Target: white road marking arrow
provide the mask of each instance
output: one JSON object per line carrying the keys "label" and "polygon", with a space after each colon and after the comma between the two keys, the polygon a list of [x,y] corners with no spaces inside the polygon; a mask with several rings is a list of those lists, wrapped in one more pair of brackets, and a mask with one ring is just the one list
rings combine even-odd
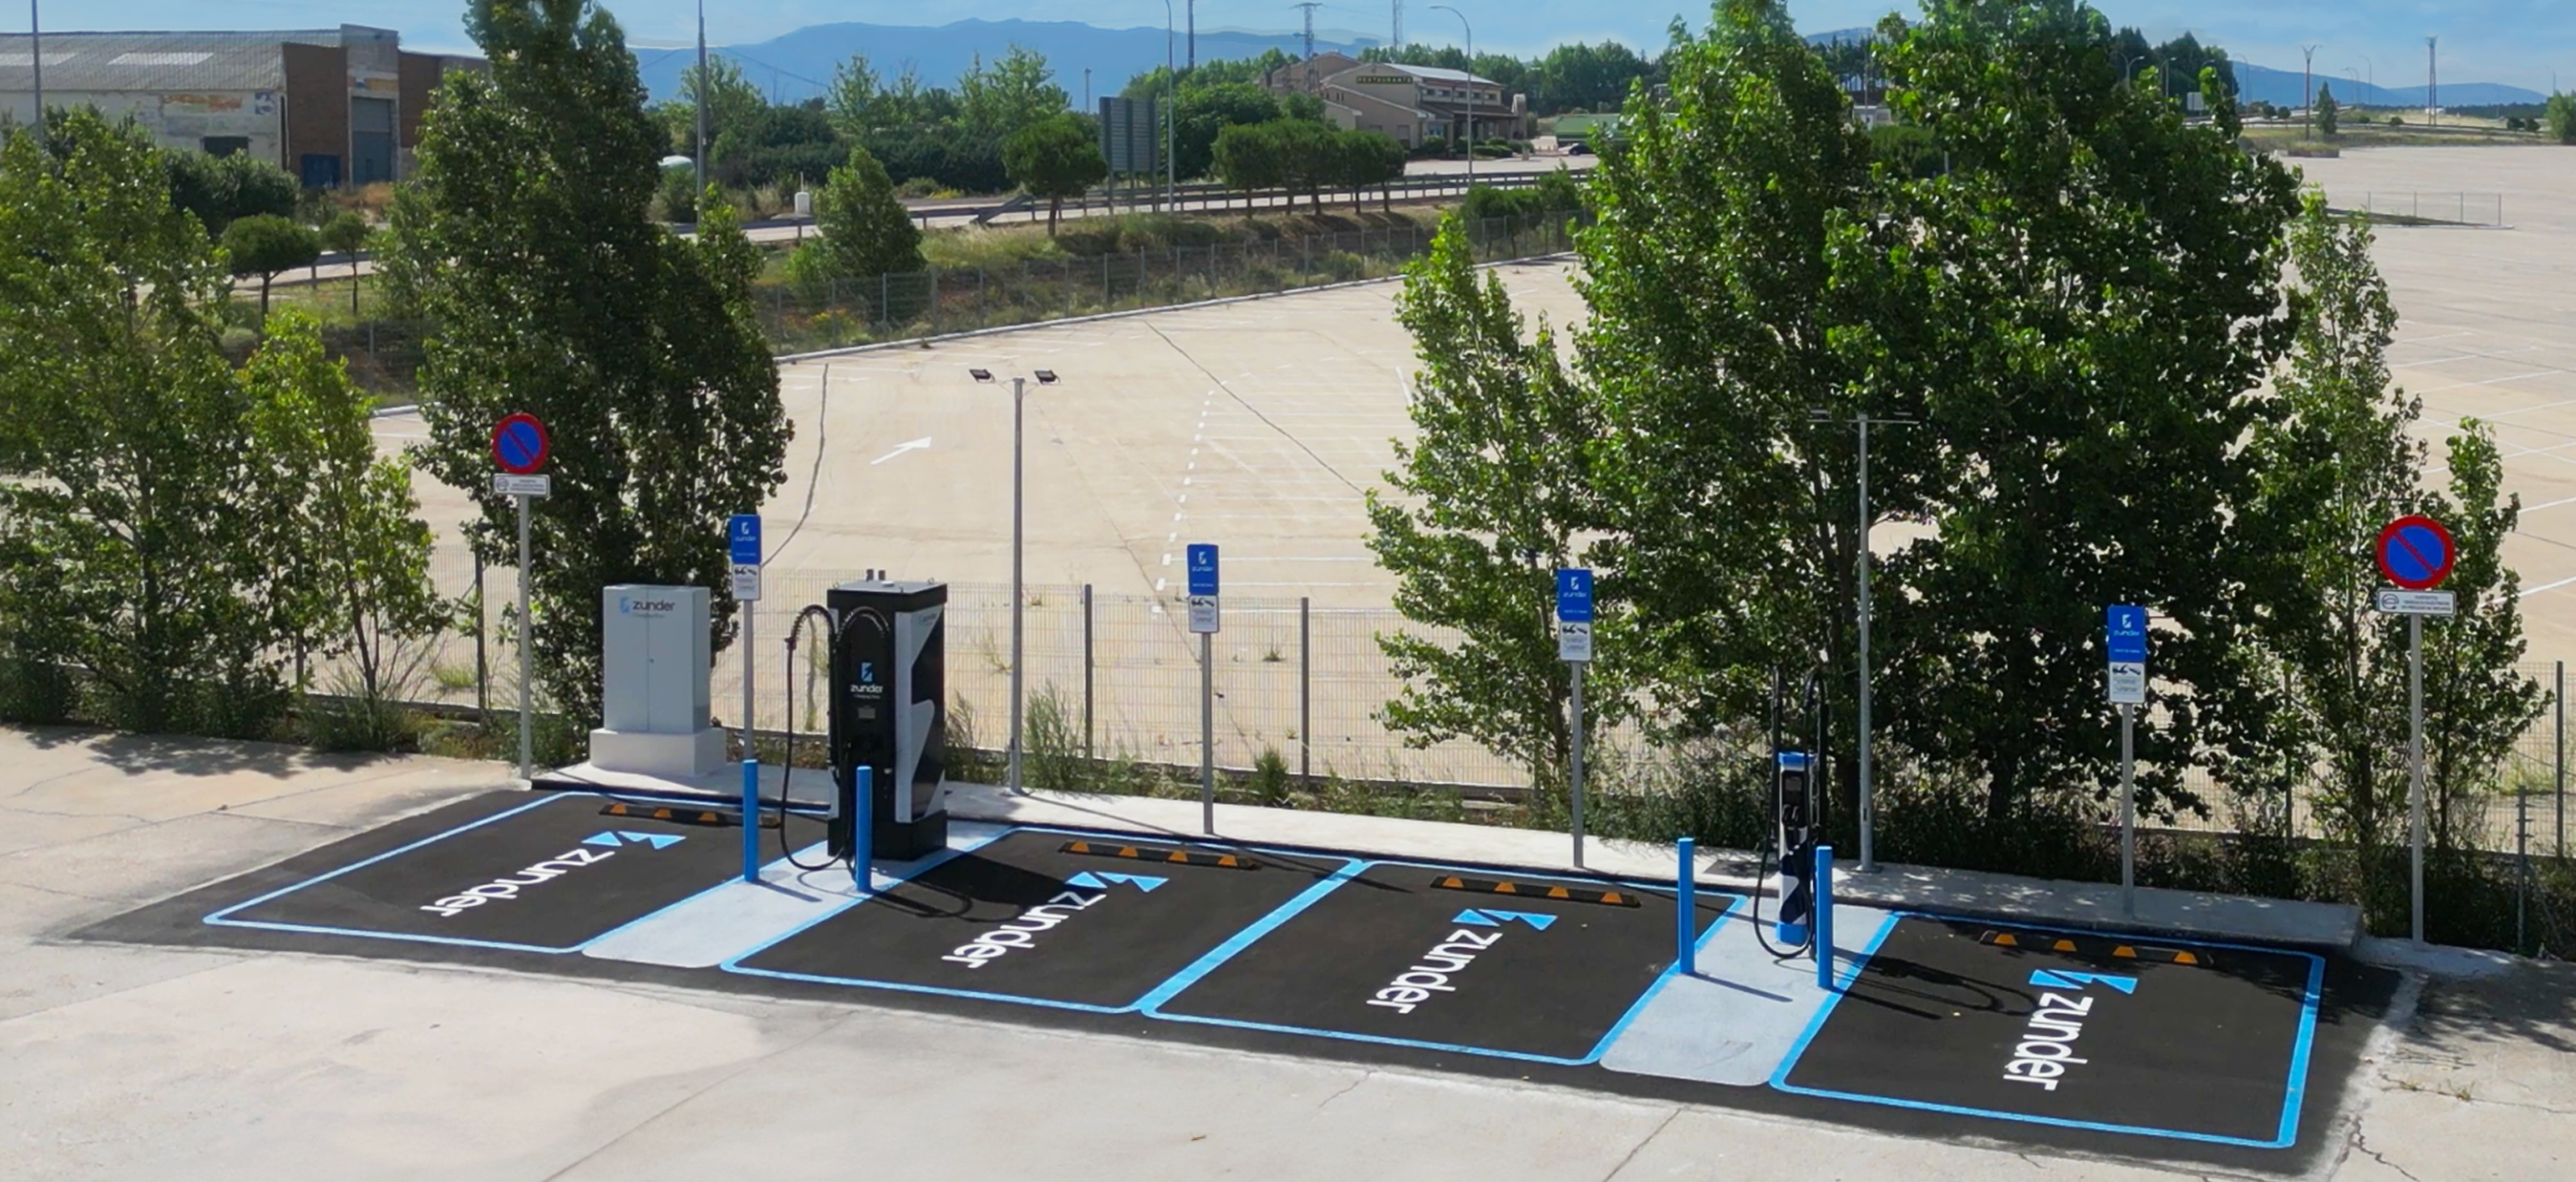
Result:
{"label": "white road marking arrow", "polygon": [[927,449],[932,446],[932,440],[929,436],[899,444],[890,452],[871,462],[871,466],[880,464],[897,457],[909,451]]}

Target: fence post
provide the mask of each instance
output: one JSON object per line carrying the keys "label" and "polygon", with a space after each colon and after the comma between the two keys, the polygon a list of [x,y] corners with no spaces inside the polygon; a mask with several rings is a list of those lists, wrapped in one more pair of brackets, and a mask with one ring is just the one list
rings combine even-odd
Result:
{"label": "fence post", "polygon": [[475,645],[478,725],[488,729],[490,720],[489,684],[486,645],[488,622],[484,584],[484,563],[479,552],[474,555],[475,602],[476,614]]}
{"label": "fence post", "polygon": [[880,272],[880,300],[877,308],[878,316],[884,320],[890,332],[892,325],[890,298],[890,273]]}
{"label": "fence post", "polygon": [[940,305],[939,278],[940,272],[934,268],[928,270],[929,335],[938,336]]}
{"label": "fence post", "polygon": [[1094,586],[1087,583],[1082,586],[1083,676],[1083,729],[1086,758],[1094,757]]}
{"label": "fence post", "polygon": [[1300,779],[1311,779],[1311,634],[1310,597],[1300,596],[1299,722],[1298,729],[1300,752]]}
{"label": "fence post", "polygon": [[2566,771],[2566,690],[2565,661],[2555,661],[2554,678],[2555,699],[2554,742],[2554,781],[2555,847],[2558,858],[2564,863],[2567,854],[2565,825]]}

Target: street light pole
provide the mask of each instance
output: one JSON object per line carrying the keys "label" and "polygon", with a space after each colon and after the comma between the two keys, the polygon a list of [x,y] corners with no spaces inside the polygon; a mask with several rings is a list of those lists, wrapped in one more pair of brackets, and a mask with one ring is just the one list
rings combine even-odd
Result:
{"label": "street light pole", "polygon": [[707,181],[707,96],[708,84],[704,16],[704,0],[698,0],[695,93],[695,124],[696,146],[692,183],[697,199],[702,200]]}
{"label": "street light pole", "polygon": [[44,101],[39,0],[30,0],[30,55],[33,74],[33,86],[35,130],[40,148],[49,146]]}
{"label": "street light pole", "polygon": [[1174,52],[1174,32],[1172,0],[1164,0],[1167,11],[1167,59],[1166,68],[1167,100],[1163,120],[1165,132],[1166,187],[1163,204],[1166,214],[1176,212],[1173,206],[1176,193],[1176,164],[1177,76]]}
{"label": "street light pole", "polygon": [[1431,9],[1448,11],[1460,19],[1466,40],[1467,82],[1465,89],[1467,94],[1466,135],[1467,141],[1466,175],[1468,187],[1473,189],[1475,151],[1476,99],[1472,27],[1465,15],[1458,8],[1448,5],[1431,5]]}
{"label": "street light pole", "polygon": [[[1023,727],[1025,696],[1024,662],[1025,604],[1024,581],[1024,415],[1026,376],[1012,376],[1012,500],[1010,694],[1008,747],[1006,754],[1006,788],[1013,793],[1023,792]],[[1059,380],[1055,370],[1039,369],[1032,371],[1039,385],[1052,385]],[[993,383],[996,377],[988,369],[972,368],[968,371],[977,383]]]}
{"label": "street light pole", "polygon": [[1011,714],[1007,788],[1015,794],[1023,790],[1022,774],[1024,687],[1023,639],[1024,631],[1024,493],[1023,436],[1025,378],[1013,377],[1013,488],[1011,662]]}
{"label": "street light pole", "polygon": [[[1870,584],[1872,550],[1870,535],[1874,522],[1868,492],[1869,428],[1873,425],[1913,425],[1914,419],[1872,418],[1863,412],[1852,417],[1857,433],[1857,519],[1859,532],[1856,548],[1857,712],[1858,830],[1861,872],[1874,873],[1878,869],[1874,860],[1873,707],[1870,650],[1872,616]],[[1820,410],[1813,413],[1817,421],[1829,421],[1828,413]]]}

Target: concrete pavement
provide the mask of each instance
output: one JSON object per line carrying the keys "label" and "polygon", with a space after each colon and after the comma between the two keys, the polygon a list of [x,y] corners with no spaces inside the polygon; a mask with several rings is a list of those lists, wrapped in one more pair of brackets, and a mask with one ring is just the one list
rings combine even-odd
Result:
{"label": "concrete pavement", "polygon": [[[717,1174],[765,1178],[1152,1179],[1234,1174],[1276,1179],[1662,1179],[1799,1174],[1837,1180],[2070,1178],[2114,1182],[2212,1174],[1981,1143],[1905,1138],[1671,1102],[871,1008],[393,961],[96,945],[61,938],[96,919],[508,780],[504,766],[422,758],[342,759],[259,745],[125,738],[62,729],[0,731],[0,1179],[184,1178],[697,1179]],[[2576,1145],[2576,969],[2493,961],[2480,977],[2410,982],[2396,1027],[2381,1030],[2312,1178],[2533,1180],[2567,1174]]]}

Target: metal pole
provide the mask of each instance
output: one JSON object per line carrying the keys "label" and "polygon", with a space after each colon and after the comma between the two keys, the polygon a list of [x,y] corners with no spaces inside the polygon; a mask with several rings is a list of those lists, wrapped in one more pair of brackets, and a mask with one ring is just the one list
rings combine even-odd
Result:
{"label": "metal pole", "polygon": [[478,550],[473,556],[475,591],[476,621],[475,645],[478,724],[488,730],[491,720],[486,635],[488,631],[488,616],[485,587],[485,570],[483,560]]}
{"label": "metal pole", "polygon": [[2133,705],[2124,702],[2120,706],[2121,734],[2121,859],[2122,905],[2124,916],[2134,918],[2136,914],[2135,899],[2135,845]]}
{"label": "metal pole", "polygon": [[2423,745],[2423,711],[2421,661],[2421,615],[2409,614],[2410,771],[2411,931],[2413,941],[2420,945],[2425,941],[2425,910],[2423,888],[2425,832]]}
{"label": "metal pole", "polygon": [[1200,636],[1200,661],[1202,668],[1202,784],[1203,832],[1211,835],[1215,833],[1213,816],[1214,800],[1212,744],[1213,738],[1212,715],[1212,634],[1202,632]]}
{"label": "metal pole", "polygon": [[1837,967],[1833,929],[1833,910],[1834,904],[1832,883],[1833,847],[1829,844],[1819,844],[1814,851],[1812,929],[1818,988],[1831,992]]}
{"label": "metal pole", "polygon": [[2555,662],[2554,673],[2555,708],[2554,731],[2554,779],[2555,850],[2562,862],[2566,855],[2565,806],[2567,788],[2566,779],[2566,692],[2565,661]]}
{"label": "metal pole", "polygon": [[707,94],[708,84],[704,13],[704,0],[699,0],[697,7],[697,33],[695,90],[696,94],[695,127],[696,147],[692,181],[696,199],[702,201],[708,181],[706,168],[707,142]]}
{"label": "metal pole", "polygon": [[1094,739],[1094,587],[1086,583],[1082,589],[1083,630],[1083,727],[1085,756],[1095,756]]}
{"label": "metal pole", "polygon": [[[759,835],[758,760],[747,755],[740,763],[742,773],[741,794],[742,825],[741,844],[742,881],[753,884],[760,878]],[[781,825],[785,824],[783,798]]]}
{"label": "metal pole", "polygon": [[30,0],[30,55],[33,72],[33,95],[35,107],[35,131],[40,148],[49,146],[45,114],[44,94],[42,78],[42,62],[40,16],[40,0]]}
{"label": "metal pole", "polygon": [[1696,974],[1695,840],[1690,837],[1681,837],[1677,843],[1678,862],[1676,887],[1677,917],[1677,962],[1684,974]]}
{"label": "metal pole", "polygon": [[1024,480],[1023,475],[1023,402],[1025,378],[1013,378],[1013,488],[1010,727],[1007,778],[1010,792],[1024,792],[1022,777],[1022,731],[1024,700],[1023,633],[1024,602],[1023,575]]}
{"label": "metal pole", "polygon": [[532,780],[532,718],[531,655],[532,639],[530,557],[530,496],[519,494],[513,497],[516,502],[519,552],[518,588],[518,631],[520,698],[519,743],[519,777],[523,782]]}
{"label": "metal pole", "polygon": [[1871,625],[1870,571],[1871,563],[1871,519],[1868,497],[1868,417],[1865,411],[1858,418],[1858,486],[1859,512],[1857,618],[1858,642],[1858,778],[1860,871],[1874,874],[1874,822],[1872,698],[1870,651]]}
{"label": "metal pole", "polygon": [[1177,76],[1174,55],[1172,13],[1170,0],[1165,0],[1167,11],[1167,108],[1163,115],[1165,143],[1166,184],[1162,212],[1173,213],[1172,204],[1176,182],[1175,164],[1177,100]]}
{"label": "metal pole", "polygon": [[1299,772],[1301,779],[1311,779],[1311,631],[1310,598],[1301,596],[1300,602],[1299,721],[1298,729],[1300,752]]}
{"label": "metal pole", "polygon": [[1578,869],[1584,868],[1584,827],[1583,808],[1584,786],[1584,726],[1583,693],[1586,662],[1573,662],[1572,667],[1571,694],[1570,771],[1571,832],[1573,847],[1573,866]]}
{"label": "metal pole", "polygon": [[754,672],[755,634],[754,603],[740,604],[742,615],[741,653],[743,662],[741,759],[757,762],[754,741]]}

